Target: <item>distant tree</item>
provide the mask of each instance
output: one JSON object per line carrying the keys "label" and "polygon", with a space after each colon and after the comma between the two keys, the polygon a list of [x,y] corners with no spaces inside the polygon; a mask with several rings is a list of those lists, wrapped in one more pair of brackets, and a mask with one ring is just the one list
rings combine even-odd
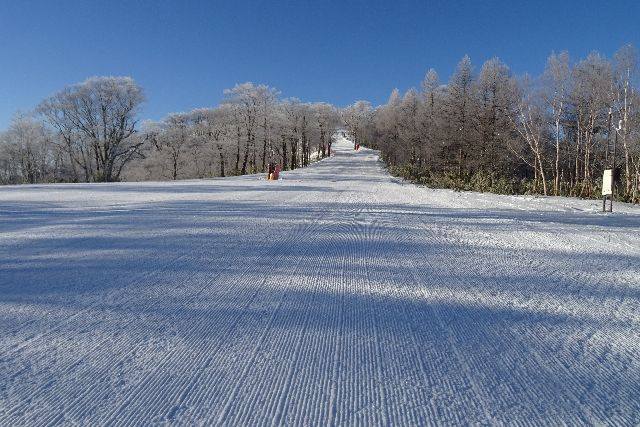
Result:
{"label": "distant tree", "polygon": [[548,195],[547,181],[545,171],[544,159],[547,136],[547,122],[544,108],[538,93],[530,89],[531,81],[527,76],[520,82],[519,93],[519,101],[514,110],[510,112],[510,118],[515,128],[525,142],[532,154],[533,160],[529,160],[516,149],[510,147],[512,152],[533,169],[535,177],[533,182],[537,184],[539,178],[541,180],[544,195]]}
{"label": "distant tree", "polygon": [[201,109],[194,112],[199,117],[193,121],[199,128],[201,133],[205,138],[205,142],[214,146],[217,153],[219,166],[219,176],[226,177],[226,148],[229,144],[233,126],[232,125],[233,113],[229,105],[222,105],[213,109]]}
{"label": "distant tree", "polygon": [[437,72],[432,68],[426,74],[421,84],[422,90],[422,106],[418,122],[420,127],[421,139],[422,143],[420,157],[428,166],[429,168],[433,168],[436,162],[435,158],[438,154],[438,139],[441,133],[440,126],[441,128],[440,112],[442,97],[439,79]]}
{"label": "distant tree", "polygon": [[337,109],[332,105],[325,103],[317,103],[312,105],[312,112],[319,131],[319,139],[317,148],[318,156],[323,158],[331,154],[331,137],[336,130],[338,126],[340,119]]}
{"label": "distant tree", "polygon": [[401,101],[401,97],[397,88],[394,88],[391,93],[386,104],[378,108],[375,112],[372,122],[375,127],[376,140],[371,142],[373,147],[381,151],[383,159],[391,165],[396,165],[404,160],[404,151],[400,144],[399,120]]}
{"label": "distant tree", "polygon": [[[262,172],[266,167],[266,150],[270,141],[269,130],[269,118],[273,105],[277,101],[278,91],[265,85],[255,85],[250,82],[238,84],[233,88],[225,90],[226,103],[234,105],[234,115],[236,123],[238,142],[238,153],[240,153],[240,142],[241,138],[240,129],[244,132],[245,139],[244,152],[240,174],[245,174],[249,171],[257,172],[257,147],[256,142],[258,122],[262,118],[261,124],[264,134]],[[241,158],[238,154],[238,163]]]}
{"label": "distant tree", "polygon": [[27,115],[16,115],[12,121],[7,131],[2,134],[0,144],[2,151],[0,157],[3,163],[3,181],[7,183],[35,183],[54,179],[53,172],[54,148],[51,135],[42,123]]}
{"label": "distant tree", "polygon": [[[284,127],[283,129],[285,136],[284,140],[288,141],[290,150],[289,169],[293,170],[297,168],[300,163],[301,127],[301,123],[303,115],[303,107],[301,102],[295,98],[284,99],[282,105],[284,116]],[[283,150],[286,150],[286,144],[283,142]]]}
{"label": "distant tree", "polygon": [[260,85],[256,87],[260,106],[259,111],[263,145],[262,148],[262,163],[261,168],[262,172],[266,172],[268,165],[272,160],[273,155],[274,155],[272,135],[272,123],[274,119],[275,108],[278,101],[279,92],[274,88],[264,85]]}
{"label": "distant tree", "polygon": [[366,144],[365,136],[367,131],[367,127],[371,122],[373,110],[369,101],[360,100],[342,110],[342,118],[354,142],[354,146],[358,144],[362,145]]}
{"label": "distant tree", "polygon": [[476,130],[473,120],[475,112],[475,102],[473,88],[474,81],[472,64],[470,59],[466,54],[459,63],[447,87],[447,95],[443,113],[447,116],[447,142],[446,146],[448,153],[444,154],[452,164],[456,164],[457,174],[461,178],[466,167],[465,161],[476,139]]}
{"label": "distant tree", "polygon": [[613,84],[611,64],[607,60],[597,53],[590,53],[587,58],[579,62],[573,69],[572,77],[573,81],[572,89],[570,96],[576,138],[574,155],[575,173],[575,183],[581,182],[577,195],[586,196],[591,194],[593,187],[594,150],[601,148],[604,153],[604,147],[596,147],[596,143],[607,129],[608,112],[612,102],[611,93],[611,88]]}
{"label": "distant tree", "polygon": [[72,163],[82,168],[85,172],[85,179],[96,181],[113,181],[118,179],[123,168],[139,151],[142,142],[131,137],[136,131],[138,107],[144,99],[143,91],[130,77],[95,77],[75,85],[70,86],[42,102],[38,109],[49,125],[58,131],[60,137],[65,141],[67,151]]}
{"label": "distant tree", "polygon": [[560,168],[561,164],[561,122],[564,116],[566,108],[568,95],[571,89],[571,70],[568,53],[566,51],[559,54],[554,53],[549,56],[545,70],[542,79],[542,95],[547,107],[550,111],[554,129],[554,146],[555,150],[554,173],[554,195],[558,195],[560,191],[561,172]]}
{"label": "distant tree", "polygon": [[475,84],[477,108],[474,120],[478,135],[477,144],[472,148],[475,154],[470,162],[474,169],[497,173],[509,166],[508,152],[505,148],[511,141],[511,135],[509,123],[509,118],[518,104],[516,85],[508,67],[496,57],[484,62]]}
{"label": "distant tree", "polygon": [[[613,69],[613,99],[612,106],[614,125],[613,131],[620,135],[624,157],[624,172],[625,180],[624,191],[629,198],[634,190],[632,168],[632,141],[631,136],[634,132],[633,124],[634,126],[633,116],[637,113],[639,105],[638,104],[637,93],[634,94],[632,84],[638,75],[638,51],[631,45],[625,45],[614,54]],[[640,144],[637,139],[635,144]],[[637,127],[635,130],[637,135]]]}
{"label": "distant tree", "polygon": [[166,117],[163,121],[147,131],[148,138],[153,144],[157,151],[167,155],[169,159],[171,175],[171,179],[175,180],[178,178],[182,164],[182,160],[185,154],[189,140],[190,133],[192,132],[189,114],[181,113],[173,113]]}

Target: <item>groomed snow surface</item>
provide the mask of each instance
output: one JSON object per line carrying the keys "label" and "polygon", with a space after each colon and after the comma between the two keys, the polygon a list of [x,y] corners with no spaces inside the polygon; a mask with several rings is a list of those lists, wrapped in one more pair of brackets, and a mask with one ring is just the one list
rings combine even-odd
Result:
{"label": "groomed snow surface", "polygon": [[589,424],[634,425],[640,423],[640,208],[616,203],[613,214],[599,214],[600,202],[558,198],[514,197],[425,189],[388,177],[374,151],[354,151],[349,141],[339,141],[334,156],[271,183],[258,176],[180,182],[17,186],[0,188],[0,425],[144,425],[155,424],[252,425]]}

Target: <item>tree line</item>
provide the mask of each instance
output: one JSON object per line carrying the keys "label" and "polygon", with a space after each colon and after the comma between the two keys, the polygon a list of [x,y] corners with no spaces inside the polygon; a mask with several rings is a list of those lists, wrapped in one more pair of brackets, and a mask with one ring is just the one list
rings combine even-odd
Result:
{"label": "tree line", "polygon": [[95,77],[66,88],[41,102],[33,113],[15,116],[6,132],[0,133],[0,183],[7,184],[51,182],[107,182],[123,180],[157,180],[213,177],[265,172],[271,163],[278,163],[285,170],[306,166],[313,160],[330,155],[333,134],[340,123],[339,110],[328,103],[304,103],[294,98],[281,99],[278,91],[270,86],[245,83],[225,91],[224,101],[218,107],[197,109],[186,113],[174,113],[157,122],[149,121],[139,122],[139,108],[145,98],[143,90],[129,77]]}
{"label": "tree line", "polygon": [[441,83],[436,70],[428,70],[419,90],[410,89],[402,95],[394,89],[386,104],[374,108],[368,101],[358,101],[342,110],[326,103],[305,103],[293,98],[282,98],[275,88],[248,82],[224,91],[224,100],[216,107],[171,114],[159,121],[139,122],[139,109],[145,98],[144,91],[129,77],[95,77],[67,87],[42,101],[32,113],[15,116],[8,129],[0,134],[0,184],[51,182],[105,182],[123,180],[155,180],[218,177],[268,171],[269,164],[278,163],[286,170],[301,167],[330,154],[333,133],[344,125],[355,143],[378,149],[392,173],[430,186],[514,194],[531,193],[585,197],[599,197],[602,172],[609,167],[615,169],[617,198],[634,202],[640,202],[640,96],[638,92],[638,54],[630,44],[619,49],[610,59],[595,52],[574,63],[567,52],[551,53],[541,76],[514,76],[507,65],[497,58],[488,59],[476,74],[468,55],[461,59],[448,83]]}
{"label": "tree line", "polygon": [[367,101],[359,101],[343,110],[345,125],[356,142],[378,149],[392,173],[432,186],[504,193],[534,193],[598,198],[603,170],[612,167],[619,178],[616,189],[617,197],[632,202],[640,201],[640,98],[638,92],[638,56],[635,48],[629,45],[619,49],[610,60],[595,52],[576,62],[572,62],[567,52],[550,54],[543,75],[515,77],[505,63],[496,58],[488,59],[476,74],[468,55],[460,61],[448,83],[442,84],[436,71],[432,69],[427,72],[419,90],[411,89],[402,95],[394,89],[385,105],[374,108]]}

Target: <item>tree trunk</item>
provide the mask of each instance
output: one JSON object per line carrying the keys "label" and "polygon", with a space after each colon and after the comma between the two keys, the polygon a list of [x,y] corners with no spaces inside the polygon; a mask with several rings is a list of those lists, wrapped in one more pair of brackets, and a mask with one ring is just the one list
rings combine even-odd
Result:
{"label": "tree trunk", "polygon": [[543,185],[543,193],[546,197],[548,194],[548,192],[546,178],[543,166],[540,152],[538,151],[536,154],[536,156],[538,164],[540,170],[540,174]]}
{"label": "tree trunk", "polygon": [[267,139],[265,138],[263,142],[262,164],[262,172],[266,172],[266,166],[267,148]]}
{"label": "tree trunk", "polygon": [[623,146],[625,158],[625,195],[629,196],[632,190],[633,180],[630,165],[630,159],[628,146],[626,141],[626,137],[623,132]]}
{"label": "tree trunk", "polygon": [[241,175],[245,175],[247,172],[247,166],[249,155],[249,143],[248,141],[245,147],[245,151],[243,159],[242,167],[241,171]]}
{"label": "tree trunk", "polygon": [[291,164],[290,169],[292,170],[296,169],[297,165],[297,142],[296,140],[292,140],[291,149]]}
{"label": "tree trunk", "polygon": [[236,127],[237,135],[236,133],[237,139],[237,148],[236,155],[235,174],[236,176],[239,175],[240,169],[240,164],[241,136],[240,129]]}
{"label": "tree trunk", "polygon": [[219,147],[220,167],[220,175],[221,177],[225,177],[225,163],[224,154],[222,148],[223,147]]}
{"label": "tree trunk", "polygon": [[560,157],[560,149],[559,126],[559,120],[556,119],[556,147],[555,145],[556,151],[555,165],[554,188],[554,195],[557,196],[559,195],[560,175],[559,171]]}
{"label": "tree trunk", "polygon": [[282,166],[283,170],[287,170],[288,169],[287,156],[287,141],[285,137],[283,135],[282,140]]}
{"label": "tree trunk", "polygon": [[173,162],[173,175],[172,173],[173,180],[177,180],[178,167],[177,164],[177,157],[175,154],[172,156]]}
{"label": "tree trunk", "polygon": [[255,135],[251,135],[251,149],[252,153],[250,165],[250,173],[256,173],[257,171],[257,156],[255,139]]}

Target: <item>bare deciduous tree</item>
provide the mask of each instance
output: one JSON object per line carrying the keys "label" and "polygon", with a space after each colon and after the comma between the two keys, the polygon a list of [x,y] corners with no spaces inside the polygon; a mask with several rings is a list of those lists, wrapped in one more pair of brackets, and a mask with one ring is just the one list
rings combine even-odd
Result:
{"label": "bare deciduous tree", "polygon": [[130,137],[136,132],[137,117],[137,109],[144,99],[143,91],[130,77],[93,77],[82,83],[70,86],[42,102],[38,109],[48,123],[56,129],[65,141],[68,153],[73,163],[83,168],[86,180],[101,181],[113,181],[118,179],[124,165],[135,156],[142,143]]}

